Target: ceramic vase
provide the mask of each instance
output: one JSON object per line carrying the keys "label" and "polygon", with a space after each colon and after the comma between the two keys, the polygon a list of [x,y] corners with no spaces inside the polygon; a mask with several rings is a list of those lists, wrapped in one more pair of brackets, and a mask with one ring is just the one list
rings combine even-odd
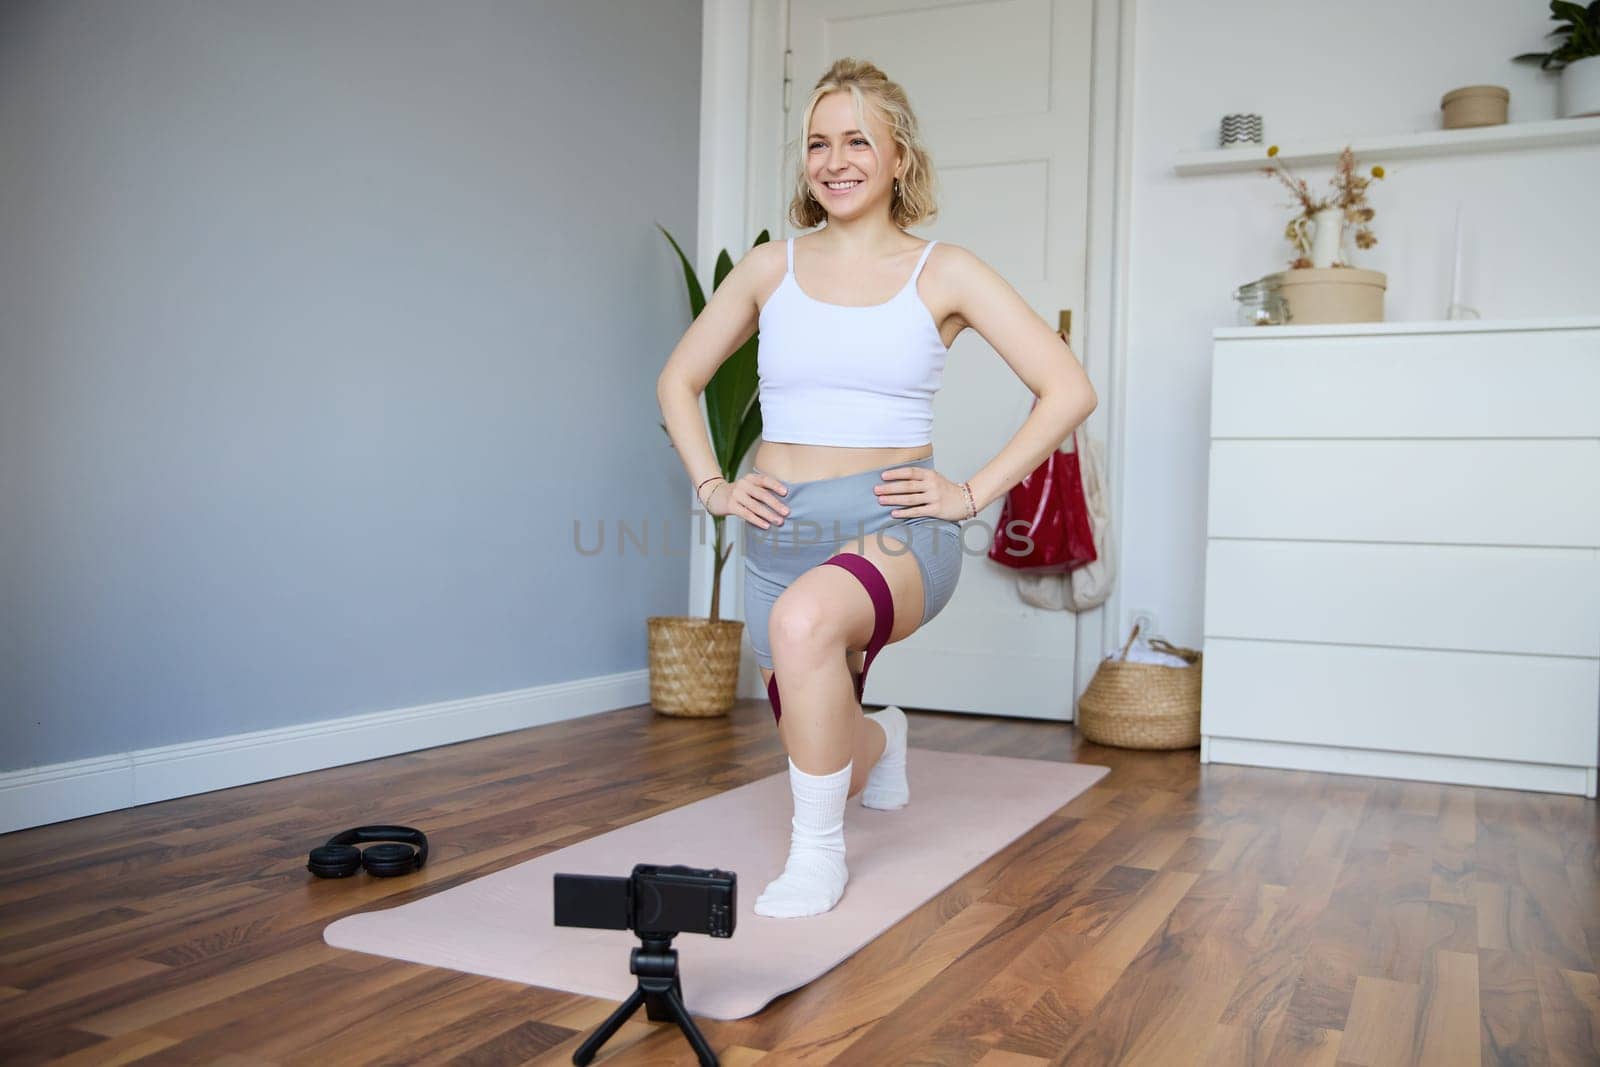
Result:
{"label": "ceramic vase", "polygon": [[1313,214],[1313,227],[1311,247],[1309,257],[1313,268],[1331,268],[1340,256],[1344,222],[1344,212],[1342,208],[1328,207]]}

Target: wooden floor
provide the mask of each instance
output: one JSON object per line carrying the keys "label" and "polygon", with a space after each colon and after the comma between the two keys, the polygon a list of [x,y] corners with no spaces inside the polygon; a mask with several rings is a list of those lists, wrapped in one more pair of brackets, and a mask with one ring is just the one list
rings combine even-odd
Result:
{"label": "wooden floor", "polygon": [[[1107,765],[1109,776],[828,974],[744,1020],[700,1024],[724,1063],[967,1064],[1600,1064],[1600,834],[1594,802],[1571,797],[1198,764],[1196,752],[1142,753],[1096,748],[1060,724],[913,713],[913,746]],[[338,916],[413,900],[787,767],[767,706],[747,700],[729,718],[680,721],[640,708],[0,836],[0,1063],[564,1063],[614,1003],[329,948],[320,931]],[[397,880],[317,881],[304,868],[307,850],[338,830],[369,821],[421,826],[434,844],[427,869]],[[694,1064],[676,1027],[648,1022],[641,1008],[595,1063]]]}

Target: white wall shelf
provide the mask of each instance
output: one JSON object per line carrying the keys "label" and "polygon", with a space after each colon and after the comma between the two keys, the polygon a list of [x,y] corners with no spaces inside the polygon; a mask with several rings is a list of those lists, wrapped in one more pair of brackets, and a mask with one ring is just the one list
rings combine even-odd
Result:
{"label": "white wall shelf", "polygon": [[[1600,116],[1447,130],[1435,130],[1362,138],[1340,143],[1282,144],[1277,158],[1291,165],[1318,165],[1335,163],[1347,142],[1362,165],[1383,164],[1402,159],[1600,143]],[[1181,176],[1250,171],[1269,165],[1265,145],[1179,153],[1173,169]]]}

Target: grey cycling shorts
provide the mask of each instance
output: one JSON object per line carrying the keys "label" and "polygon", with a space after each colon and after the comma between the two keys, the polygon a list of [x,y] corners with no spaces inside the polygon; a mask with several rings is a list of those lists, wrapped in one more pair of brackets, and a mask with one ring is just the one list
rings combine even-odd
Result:
{"label": "grey cycling shorts", "polygon": [[880,503],[874,489],[885,471],[910,466],[933,468],[933,456],[834,478],[784,483],[789,493],[778,497],[791,510],[782,523],[764,529],[747,520],[740,523],[744,564],[744,605],[746,626],[757,662],[764,668],[773,669],[767,617],[778,596],[801,574],[839,553],[861,553],[864,544],[880,545],[886,554],[912,553],[921,573],[924,601],[921,623],[925,624],[942,610],[955,591],[962,565],[961,526],[956,522],[929,516],[893,517],[889,512],[901,509]]}

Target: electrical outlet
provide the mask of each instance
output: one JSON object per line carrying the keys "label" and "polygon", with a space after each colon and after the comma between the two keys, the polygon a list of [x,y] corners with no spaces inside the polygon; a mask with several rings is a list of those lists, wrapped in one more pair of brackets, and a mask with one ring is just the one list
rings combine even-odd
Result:
{"label": "electrical outlet", "polygon": [[1147,638],[1160,633],[1157,616],[1154,610],[1148,609],[1129,609],[1124,634],[1130,633],[1136,624],[1140,629],[1140,636]]}

